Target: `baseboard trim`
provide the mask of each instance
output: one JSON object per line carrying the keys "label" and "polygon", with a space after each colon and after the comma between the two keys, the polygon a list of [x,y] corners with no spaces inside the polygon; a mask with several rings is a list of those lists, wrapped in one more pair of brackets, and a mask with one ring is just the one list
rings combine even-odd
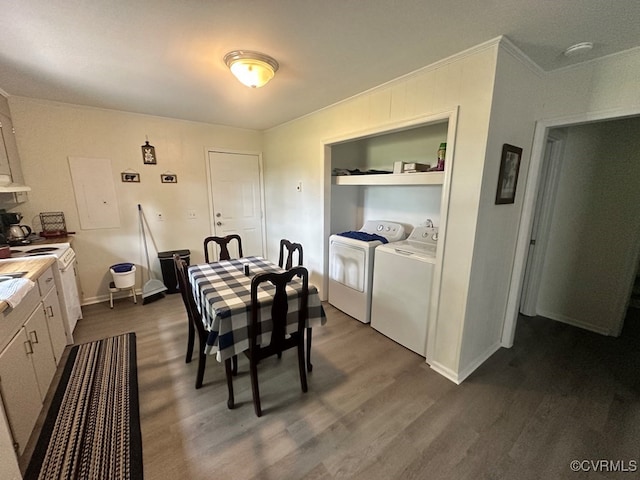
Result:
{"label": "baseboard trim", "polygon": [[487,350],[477,357],[463,369],[459,375],[460,382],[462,382],[487,360],[497,351],[502,347],[500,341],[498,341],[490,346]]}
{"label": "baseboard trim", "polygon": [[497,342],[476,358],[463,369],[461,371],[457,372],[435,361],[431,362],[430,367],[438,373],[458,385],[460,384],[469,376],[492,355],[502,347],[501,342]]}
{"label": "baseboard trim", "polygon": [[591,324],[569,317],[560,314],[556,314],[552,312],[544,311],[538,311],[536,315],[542,316],[546,318],[576,327],[591,331],[595,333],[608,336],[612,336],[610,329],[600,326]]}
{"label": "baseboard trim", "polygon": [[456,372],[452,370],[437,362],[432,361],[430,365],[431,369],[432,369],[449,380],[458,385],[461,383]]}

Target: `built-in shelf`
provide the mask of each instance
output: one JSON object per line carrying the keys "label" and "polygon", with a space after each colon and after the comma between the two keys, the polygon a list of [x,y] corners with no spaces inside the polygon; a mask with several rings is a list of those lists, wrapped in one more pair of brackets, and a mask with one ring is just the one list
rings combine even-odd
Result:
{"label": "built-in shelf", "polygon": [[438,171],[436,172],[422,172],[394,174],[378,174],[356,175],[332,176],[332,183],[336,185],[442,185],[444,181],[444,171]]}

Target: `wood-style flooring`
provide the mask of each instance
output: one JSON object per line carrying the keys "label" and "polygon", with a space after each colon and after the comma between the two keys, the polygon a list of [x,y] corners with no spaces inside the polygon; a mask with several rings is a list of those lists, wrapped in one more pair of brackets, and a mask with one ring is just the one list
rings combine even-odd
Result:
{"label": "wood-style flooring", "polygon": [[134,305],[131,299],[117,300],[112,311],[107,303],[83,307],[84,319],[79,322],[75,334],[77,344],[134,330],[137,336],[138,370],[145,479],[157,479],[474,479],[639,478],[638,472],[571,472],[571,460],[610,460],[628,468],[640,459],[640,315],[629,316],[622,338],[605,337],[542,318],[520,318],[514,348],[500,350],[458,387],[430,369],[423,359],[361,323],[326,304],[327,326],[314,329],[312,355],[314,370],[308,376],[309,392],[301,393],[294,350],[285,352],[282,359],[270,358],[259,367],[263,417],[257,418],[254,413],[246,358],[240,358],[240,374],[234,379],[236,408],[228,411],[224,367],[209,356],[203,389],[194,389],[197,360],[185,365],[187,323],[180,295],[169,295],[155,303]]}

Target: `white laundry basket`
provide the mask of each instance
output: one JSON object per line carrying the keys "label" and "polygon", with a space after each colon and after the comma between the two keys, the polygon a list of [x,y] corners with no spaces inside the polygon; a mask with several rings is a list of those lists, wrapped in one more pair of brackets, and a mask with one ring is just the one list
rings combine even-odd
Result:
{"label": "white laundry basket", "polygon": [[135,276],[136,268],[134,264],[128,263],[120,263],[122,264],[117,264],[110,267],[110,271],[112,275],[114,284],[116,288],[121,289],[125,289],[132,288],[135,284]]}

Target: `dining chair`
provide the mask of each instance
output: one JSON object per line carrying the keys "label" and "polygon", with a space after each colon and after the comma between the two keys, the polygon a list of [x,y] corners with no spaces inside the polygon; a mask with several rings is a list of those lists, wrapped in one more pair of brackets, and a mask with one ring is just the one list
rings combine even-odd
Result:
{"label": "dining chair", "polygon": [[[199,343],[198,366],[195,386],[196,390],[202,387],[203,379],[207,356],[205,352],[206,342],[208,334],[204,327],[194,299],[192,290],[187,277],[186,271],[187,263],[176,252],[173,256],[173,258],[177,275],[178,283],[187,314],[188,322],[188,342],[185,363],[190,363],[192,360],[195,338],[195,334],[197,331]],[[237,374],[237,356],[233,356],[232,374]],[[228,388],[233,389],[228,378]]]}
{"label": "dining chair", "polygon": [[220,249],[219,260],[230,260],[231,258],[228,248],[229,243],[233,240],[237,240],[238,252],[239,257],[243,257],[241,237],[237,234],[232,234],[224,237],[211,236],[204,239],[204,247],[205,263],[209,263],[209,247],[208,247],[210,243],[217,243]]}
{"label": "dining chair", "polygon": [[[297,250],[298,256],[298,261],[297,265],[300,266],[303,264],[303,249],[301,244],[297,243],[293,243],[286,239],[280,239],[280,249],[278,265],[282,268],[289,270],[293,267],[293,258]],[[286,263],[284,257],[286,252]]]}
{"label": "dining chair", "polygon": [[[256,275],[251,281],[251,316],[249,326],[249,349],[245,353],[249,359],[253,399],[255,413],[259,418],[262,414],[257,373],[257,367],[260,361],[273,355],[280,354],[285,350],[297,347],[298,365],[302,391],[308,392],[304,354],[304,331],[308,314],[308,270],[303,267],[295,267],[283,273],[265,273]],[[276,288],[271,309],[272,330],[270,343],[265,346],[258,345],[258,339],[260,335],[260,303],[258,299],[258,291],[261,285],[268,282]],[[292,282],[294,277],[300,277],[302,281],[302,290],[299,296],[299,306],[296,331],[290,334],[286,332],[288,305],[288,301],[286,289],[288,284]]]}
{"label": "dining chair", "polygon": [[[298,258],[298,266],[303,266],[303,248],[301,244],[291,242],[286,239],[280,239],[280,251],[278,265],[282,268],[289,270],[292,268],[294,255],[297,250]],[[306,341],[307,369],[310,373],[313,368],[310,360],[311,356],[312,330],[311,328],[306,328]],[[285,254],[286,256],[286,263],[285,260]]]}

